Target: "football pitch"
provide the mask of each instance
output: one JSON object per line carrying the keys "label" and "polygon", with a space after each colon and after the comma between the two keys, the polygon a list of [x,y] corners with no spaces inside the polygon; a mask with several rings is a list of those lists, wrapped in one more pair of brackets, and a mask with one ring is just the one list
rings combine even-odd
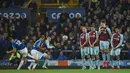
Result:
{"label": "football pitch", "polygon": [[50,69],[46,70],[38,69],[36,70],[31,71],[27,70],[0,70],[0,73],[130,73],[130,69],[123,69],[117,70],[115,69],[116,70],[107,69],[95,70],[91,70],[85,69],[87,70],[75,69]]}

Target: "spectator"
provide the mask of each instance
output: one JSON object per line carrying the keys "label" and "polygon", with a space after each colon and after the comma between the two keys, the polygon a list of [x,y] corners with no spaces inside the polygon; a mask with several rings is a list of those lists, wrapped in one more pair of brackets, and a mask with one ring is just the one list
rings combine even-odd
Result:
{"label": "spectator", "polygon": [[59,53],[60,52],[64,49],[63,48],[60,43],[57,43],[56,47]]}
{"label": "spectator", "polygon": [[46,39],[48,35],[49,37],[49,34],[46,30],[45,36],[46,34]]}
{"label": "spectator", "polygon": [[54,60],[54,58],[51,54],[51,52],[48,52],[49,57],[50,56],[49,60]]}
{"label": "spectator", "polygon": [[[126,45],[128,49],[128,56],[130,60],[130,37],[129,35],[127,42],[126,40]],[[130,36],[130,31],[129,34]]]}
{"label": "spectator", "polygon": [[71,50],[72,46],[71,48],[72,44],[70,40],[69,40],[67,45],[68,47],[67,46],[68,50]]}
{"label": "spectator", "polygon": [[33,36],[32,38],[35,43],[36,40],[36,36]]}
{"label": "spectator", "polygon": [[17,23],[15,25],[15,38],[19,39],[19,41],[22,36],[21,34],[22,30],[20,26],[20,22],[18,20]]}
{"label": "spectator", "polygon": [[[88,9],[89,5],[88,7],[89,3],[88,5],[88,0],[85,0],[85,1],[82,6],[85,10],[85,12],[86,14]],[[81,0],[79,1],[83,2]]]}
{"label": "spectator", "polygon": [[60,9],[65,8],[67,7],[65,6],[64,2],[61,2],[61,5],[59,7]]}
{"label": "spectator", "polygon": [[59,34],[63,34],[64,32],[64,25],[65,24],[61,23],[58,30]]}
{"label": "spectator", "polygon": [[70,55],[70,59],[76,59],[76,50],[74,45],[72,45],[72,51]]}
{"label": "spectator", "polygon": [[3,59],[6,54],[6,52],[9,47],[9,42],[8,42],[6,37],[5,36],[4,34],[0,40],[0,59]]}
{"label": "spectator", "polygon": [[68,46],[66,45],[64,45],[64,50],[68,50]]}
{"label": "spectator", "polygon": [[39,27],[40,29],[41,26],[39,22],[37,22],[35,26],[36,28]]}
{"label": "spectator", "polygon": [[60,52],[60,54],[57,59],[58,60],[66,60],[66,56],[63,55],[63,52]]}
{"label": "spectator", "polygon": [[37,27],[34,34],[36,35],[37,39],[41,36],[40,27]]}
{"label": "spectator", "polygon": [[74,26],[72,33],[74,35],[76,35],[78,32],[77,26]]}
{"label": "spectator", "polygon": [[2,4],[2,8],[7,8],[7,2],[5,0]]}
{"label": "spectator", "polygon": [[90,24],[92,23],[92,19],[90,18],[89,17],[87,21],[89,25]]}
{"label": "spectator", "polygon": [[31,38],[27,44],[27,47],[30,53],[31,49],[32,51],[33,45],[34,43],[32,39]]}
{"label": "spectator", "polygon": [[48,24],[46,24],[46,31],[50,31],[51,30],[51,26]]}
{"label": "spectator", "polygon": [[42,19],[40,22],[41,28],[40,26],[40,31],[42,31],[41,34],[45,34],[46,30],[45,26],[46,27],[44,20]]}
{"label": "spectator", "polygon": [[78,20],[82,21],[82,19],[80,15],[79,14],[73,19],[77,21]]}
{"label": "spectator", "polygon": [[14,24],[10,24],[9,32],[9,36],[14,37],[15,32],[15,28]]}
{"label": "spectator", "polygon": [[76,25],[79,29],[81,25],[82,27],[82,24],[80,20],[75,21],[77,22]]}
{"label": "spectator", "polygon": [[68,27],[65,27],[64,30],[64,35],[69,35],[69,31]]}
{"label": "spectator", "polygon": [[25,37],[26,42],[30,42],[28,41],[30,40],[28,36],[25,36]]}
{"label": "spectator", "polygon": [[55,42],[57,43],[61,43],[61,38],[58,36]]}
{"label": "spectator", "polygon": [[64,25],[69,25],[69,23],[71,23],[70,19],[69,18],[66,20],[66,24]]}
{"label": "spectator", "polygon": [[127,30],[124,34],[124,41],[126,42],[127,41],[129,36],[128,37],[128,33]]}
{"label": "spectator", "polygon": [[130,61],[130,49],[128,49],[128,55]]}
{"label": "spectator", "polygon": [[85,28],[86,26],[88,33],[90,30],[90,28],[88,23],[85,23]]}
{"label": "spectator", "polygon": [[67,12],[66,14],[66,10],[65,12],[64,8],[60,16],[59,20],[61,23],[65,23],[66,21],[67,18],[68,20],[69,16]]}
{"label": "spectator", "polygon": [[4,38],[1,36],[4,34],[4,30],[1,26],[0,31],[0,39]]}
{"label": "spectator", "polygon": [[21,38],[24,38],[22,37],[26,35],[26,34],[28,22],[28,20],[26,19],[24,14],[22,14],[20,20],[20,27],[22,31],[20,34],[21,34]]}
{"label": "spectator", "polygon": [[95,9],[97,6],[98,0],[92,0],[91,7]]}
{"label": "spectator", "polygon": [[15,8],[15,6],[14,1],[12,1],[9,7],[10,8]]}
{"label": "spectator", "polygon": [[128,5],[127,7],[128,4],[128,0],[120,0],[121,5],[122,3],[122,8],[123,10],[127,10]]}
{"label": "spectator", "polygon": [[36,24],[37,11],[37,5],[36,0],[34,0],[29,4],[28,8],[32,11],[31,12],[32,20],[31,18],[33,26],[35,24]]}

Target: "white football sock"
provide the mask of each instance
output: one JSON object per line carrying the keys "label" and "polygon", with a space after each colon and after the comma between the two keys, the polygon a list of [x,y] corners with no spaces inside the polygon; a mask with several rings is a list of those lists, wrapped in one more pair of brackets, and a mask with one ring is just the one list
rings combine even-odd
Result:
{"label": "white football sock", "polygon": [[21,60],[21,61],[17,69],[18,70],[21,68],[24,62],[24,60]]}
{"label": "white football sock", "polygon": [[32,55],[28,54],[28,57],[35,59],[34,58]]}
{"label": "white football sock", "polygon": [[45,67],[47,63],[47,58],[44,62],[43,66]]}
{"label": "white football sock", "polygon": [[28,58],[28,62],[35,62],[35,60],[29,59]]}
{"label": "white football sock", "polygon": [[31,64],[27,67],[31,68],[31,66],[35,63],[29,63]]}
{"label": "white football sock", "polygon": [[31,69],[35,69],[37,65],[35,62],[33,65],[33,68]]}

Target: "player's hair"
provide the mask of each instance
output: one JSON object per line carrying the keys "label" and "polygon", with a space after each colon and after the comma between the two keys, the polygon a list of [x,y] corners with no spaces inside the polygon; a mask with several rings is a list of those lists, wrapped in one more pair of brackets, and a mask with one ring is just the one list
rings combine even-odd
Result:
{"label": "player's hair", "polygon": [[120,28],[119,27],[115,27],[114,30],[115,32],[116,30],[116,29],[120,31]]}
{"label": "player's hair", "polygon": [[41,35],[40,38],[44,38],[45,40],[45,36],[43,35]]}
{"label": "player's hair", "polygon": [[106,24],[106,20],[104,19],[100,21],[102,22],[100,23],[102,23]]}
{"label": "player's hair", "polygon": [[82,26],[82,30],[83,28],[87,29],[86,28],[85,26]]}
{"label": "player's hair", "polygon": [[47,38],[52,36],[53,35],[48,35]]}
{"label": "player's hair", "polygon": [[113,28],[116,29],[120,29],[120,27],[116,26],[118,27]]}
{"label": "player's hair", "polygon": [[11,37],[8,38],[9,42],[10,41],[14,39]]}

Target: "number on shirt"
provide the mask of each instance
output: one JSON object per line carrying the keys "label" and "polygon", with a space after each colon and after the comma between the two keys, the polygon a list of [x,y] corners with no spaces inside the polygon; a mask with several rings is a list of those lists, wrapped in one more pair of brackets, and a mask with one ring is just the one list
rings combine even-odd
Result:
{"label": "number on shirt", "polygon": [[17,45],[21,45],[22,43],[18,40],[16,43]]}

